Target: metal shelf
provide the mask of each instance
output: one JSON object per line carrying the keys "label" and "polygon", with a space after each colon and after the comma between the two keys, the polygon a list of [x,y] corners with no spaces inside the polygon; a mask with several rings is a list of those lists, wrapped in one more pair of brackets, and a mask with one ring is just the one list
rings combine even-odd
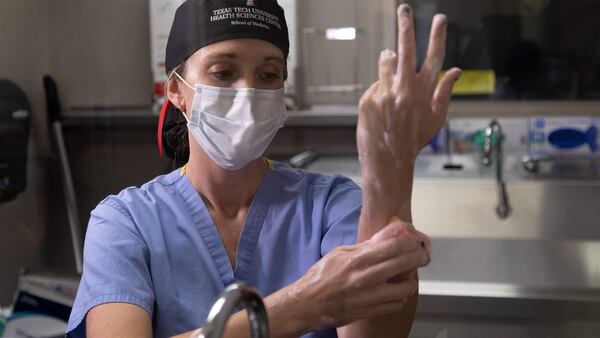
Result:
{"label": "metal shelf", "polygon": [[[484,100],[462,101],[451,102],[449,113],[451,118],[521,117],[552,116],[595,116],[600,117],[600,101],[490,101]],[[355,126],[357,122],[357,107],[352,105],[325,105],[312,107],[311,109],[289,112],[286,126],[295,127],[311,127],[344,126],[348,127]]]}
{"label": "metal shelf", "polygon": [[[595,116],[600,117],[600,101],[490,101],[484,100],[462,101],[458,100],[451,103],[449,114],[452,118],[520,117],[551,116]],[[65,118],[65,127],[80,125],[101,124],[118,122],[126,125],[139,126],[155,125],[158,117],[152,114],[150,107],[118,107],[114,108],[81,108],[69,110],[63,114]],[[357,123],[357,105],[318,105],[309,109],[289,111],[286,126],[291,127],[354,127]]]}
{"label": "metal shelf", "polygon": [[525,117],[548,116],[596,116],[600,117],[600,101],[492,101],[483,100],[479,101],[453,101],[450,106],[450,117]]}

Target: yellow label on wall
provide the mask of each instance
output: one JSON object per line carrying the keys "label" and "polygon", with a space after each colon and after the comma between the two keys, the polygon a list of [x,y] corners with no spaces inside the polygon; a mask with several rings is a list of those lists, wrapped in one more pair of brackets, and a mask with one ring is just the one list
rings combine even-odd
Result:
{"label": "yellow label on wall", "polygon": [[[460,79],[455,84],[453,90],[453,95],[489,95],[495,93],[495,72],[492,70],[463,70]],[[441,72],[440,79],[445,73],[446,72]]]}

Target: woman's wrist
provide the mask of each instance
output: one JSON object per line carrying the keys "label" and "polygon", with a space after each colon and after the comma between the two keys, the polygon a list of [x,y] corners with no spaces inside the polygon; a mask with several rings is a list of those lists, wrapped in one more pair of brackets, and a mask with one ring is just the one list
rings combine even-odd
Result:
{"label": "woman's wrist", "polygon": [[391,162],[389,167],[383,169],[384,172],[373,173],[363,169],[363,176],[361,180],[361,186],[363,193],[363,202],[359,226],[359,234],[358,243],[366,240],[390,222],[391,216],[396,216],[405,222],[412,222],[411,207],[411,202],[414,172],[414,161],[405,161],[402,168],[395,168]]}
{"label": "woman's wrist", "polygon": [[319,318],[311,304],[307,304],[305,299],[302,296],[302,291],[296,288],[296,282],[278,291],[264,299],[265,306],[266,306],[268,315],[270,332],[272,337],[298,337],[316,327],[315,318]]}

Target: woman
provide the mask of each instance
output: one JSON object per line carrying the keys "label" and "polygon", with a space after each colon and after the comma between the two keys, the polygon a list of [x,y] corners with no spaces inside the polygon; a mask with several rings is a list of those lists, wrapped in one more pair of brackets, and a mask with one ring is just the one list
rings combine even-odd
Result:
{"label": "woman", "polygon": [[[289,45],[283,9],[273,0],[188,0],[178,8],[168,40],[166,58],[168,104],[162,113],[177,114],[187,121],[187,143],[175,145],[171,152],[189,160],[181,169],[157,178],[139,188],[129,188],[102,201],[92,213],[85,242],[83,275],[67,330],[67,335],[98,337],[132,336],[141,337],[196,337],[213,302],[225,287],[238,279],[256,287],[265,298],[272,337],[400,337],[408,335],[416,307],[417,269],[429,263],[429,239],[410,225],[410,199],[413,163],[417,153],[444,123],[453,83],[460,71],[454,68],[435,86],[444,56],[445,16],[436,16],[428,57],[420,73],[416,74],[414,32],[410,8],[404,5],[399,8],[399,55],[386,50],[380,58],[380,79],[361,98],[358,132],[359,152],[363,174],[363,192],[347,178],[321,176],[285,167],[260,157],[284,121],[283,89]],[[245,312],[239,312],[228,322],[227,337],[248,337],[249,331]]]}

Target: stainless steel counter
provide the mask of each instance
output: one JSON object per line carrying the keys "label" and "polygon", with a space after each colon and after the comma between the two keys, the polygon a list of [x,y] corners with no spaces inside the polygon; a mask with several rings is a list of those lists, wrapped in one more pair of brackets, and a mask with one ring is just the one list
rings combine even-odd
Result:
{"label": "stainless steel counter", "polygon": [[600,302],[600,241],[561,241],[446,238],[433,238],[432,239],[432,263],[421,271],[422,285],[422,294],[432,295],[528,299],[574,301]]}

